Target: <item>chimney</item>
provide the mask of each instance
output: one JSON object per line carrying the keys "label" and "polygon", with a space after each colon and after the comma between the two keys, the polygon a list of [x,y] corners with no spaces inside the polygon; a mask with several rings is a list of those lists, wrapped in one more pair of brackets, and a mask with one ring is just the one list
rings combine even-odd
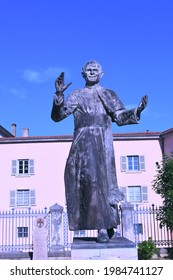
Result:
{"label": "chimney", "polygon": [[12,124],[11,125],[11,130],[14,137],[16,137],[16,124],[14,123]]}
{"label": "chimney", "polygon": [[27,128],[23,128],[22,131],[22,137],[28,137],[29,135],[29,129]]}

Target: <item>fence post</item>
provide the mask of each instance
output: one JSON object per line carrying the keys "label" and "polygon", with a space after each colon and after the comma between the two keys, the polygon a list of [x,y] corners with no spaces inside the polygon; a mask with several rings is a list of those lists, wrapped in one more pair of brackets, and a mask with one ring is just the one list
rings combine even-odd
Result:
{"label": "fence post", "polygon": [[50,207],[50,212],[51,216],[50,218],[51,222],[50,227],[51,225],[51,229],[50,244],[51,242],[50,252],[53,252],[63,250],[63,232],[62,221],[62,217],[63,207],[59,205],[57,203]]}
{"label": "fence post", "polygon": [[12,251],[13,251],[15,247],[14,242],[14,232],[15,234],[14,225],[14,208],[12,208],[11,216],[12,218],[12,226],[11,230],[12,240]]}
{"label": "fence post", "polygon": [[156,231],[155,224],[156,220],[155,215],[155,206],[156,205],[152,204],[152,208],[153,220],[153,226],[154,236],[153,240],[155,243],[156,245]]}
{"label": "fence post", "polygon": [[126,201],[121,204],[122,214],[122,226],[123,236],[131,241],[135,242],[134,230],[133,219],[133,211],[134,209],[132,204]]}
{"label": "fence post", "polygon": [[134,225],[134,229],[135,243],[138,244],[139,242],[139,238],[138,223],[139,223],[138,219],[138,215],[141,209],[141,208],[138,207],[138,205],[137,203],[134,207],[133,220]]}
{"label": "fence post", "polygon": [[66,205],[64,210],[63,213],[63,224],[64,240],[64,248],[65,250],[69,250],[71,246],[71,237],[70,240],[70,244],[69,241],[69,229],[68,220],[67,205]]}

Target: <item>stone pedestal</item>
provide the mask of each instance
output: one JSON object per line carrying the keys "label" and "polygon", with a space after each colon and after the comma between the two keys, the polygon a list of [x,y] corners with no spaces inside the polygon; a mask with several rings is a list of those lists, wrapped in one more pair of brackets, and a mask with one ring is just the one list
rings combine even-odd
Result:
{"label": "stone pedestal", "polygon": [[95,238],[87,238],[83,237],[85,238],[74,238],[71,250],[71,259],[74,260],[128,260],[137,260],[137,249],[135,243],[134,243],[126,238],[122,237],[114,237],[107,243],[97,243],[97,239]]}
{"label": "stone pedestal", "polygon": [[62,231],[63,233],[62,224],[62,215],[63,207],[56,203],[56,204],[50,207],[51,219],[51,243],[50,252],[55,252],[63,250],[63,236]]}
{"label": "stone pedestal", "polygon": [[121,220],[123,232],[122,231],[122,236],[134,242],[135,240],[134,230],[133,219],[133,213],[134,207],[131,203],[127,202],[125,202],[121,204],[122,214],[122,220]]}

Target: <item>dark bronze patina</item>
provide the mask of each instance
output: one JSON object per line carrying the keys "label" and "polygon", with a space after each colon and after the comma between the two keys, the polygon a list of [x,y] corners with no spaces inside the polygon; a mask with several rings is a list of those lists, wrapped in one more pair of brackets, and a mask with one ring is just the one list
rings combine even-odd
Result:
{"label": "dark bronze patina", "polygon": [[118,208],[117,203],[122,200],[122,194],[119,190],[117,182],[112,133],[112,122],[115,122],[118,126],[133,124],[137,124],[140,118],[140,114],[147,105],[147,96],[142,97],[141,101],[138,107],[134,109],[126,110],[123,104],[114,91],[100,86],[99,81],[103,74],[101,65],[95,61],[89,61],[84,66],[82,70],[82,74],[86,82],[85,88],[75,90],[69,94],[65,101],[63,93],[71,83],[64,85],[64,73],[62,72],[55,82],[56,92],[54,98],[51,117],[56,123],[72,114],[74,115],[74,138],[67,161],[65,171],[65,189],[70,230],[94,229],[98,229],[98,242],[108,242],[113,234],[113,228],[116,228],[119,223]]}

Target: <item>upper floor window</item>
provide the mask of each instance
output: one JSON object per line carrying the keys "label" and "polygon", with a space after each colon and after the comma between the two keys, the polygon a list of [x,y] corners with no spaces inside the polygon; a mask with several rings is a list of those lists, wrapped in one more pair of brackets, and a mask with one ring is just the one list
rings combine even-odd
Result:
{"label": "upper floor window", "polygon": [[17,160],[12,160],[12,175],[20,176],[23,175],[33,175],[34,173],[34,160],[32,159],[19,159]]}
{"label": "upper floor window", "polygon": [[19,174],[28,174],[29,172],[29,160],[18,160],[19,170]]}
{"label": "upper floor window", "polygon": [[138,171],[139,169],[139,156],[127,156],[128,170],[131,171]]}
{"label": "upper floor window", "polygon": [[127,156],[121,156],[120,161],[121,159],[121,171],[128,172],[146,171],[145,170],[145,158],[144,156],[134,155],[129,155]]}

